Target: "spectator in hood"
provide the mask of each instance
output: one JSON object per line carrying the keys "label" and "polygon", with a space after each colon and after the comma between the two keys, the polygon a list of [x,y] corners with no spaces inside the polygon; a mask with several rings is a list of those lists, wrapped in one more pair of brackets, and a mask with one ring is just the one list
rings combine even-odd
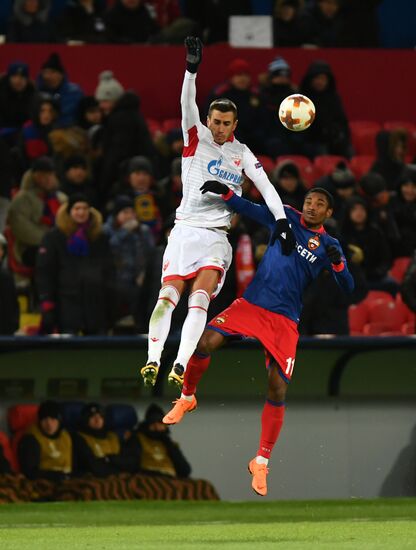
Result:
{"label": "spectator in hood", "polygon": [[324,61],[314,61],[307,70],[300,85],[300,92],[310,98],[319,114],[310,128],[303,132],[309,145],[311,155],[324,154],[340,155],[346,157],[350,157],[352,151],[348,121],[343,106],[341,98],[337,91],[335,77],[329,64]]}
{"label": "spectator in hood", "polygon": [[344,218],[348,199],[357,194],[357,185],[354,175],[344,162],[339,162],[332,173],[321,178],[315,182],[315,186],[327,189],[332,195],[334,199],[334,213],[332,217],[338,224],[342,222]]}
{"label": "spectator in hood", "polygon": [[398,182],[398,188],[397,195],[391,199],[391,211],[397,226],[400,237],[394,248],[394,254],[396,257],[405,256],[411,256],[416,249],[416,170],[407,168],[402,177]]}
{"label": "spectator in hood", "polygon": [[407,151],[407,131],[404,129],[395,129],[397,130],[387,131],[383,130],[378,133],[376,137],[377,158],[371,168],[371,171],[379,174],[384,178],[388,190],[393,191],[397,190],[398,183],[403,174],[405,167],[405,159]]}
{"label": "spectator in hood", "polygon": [[0,232],[0,316],[0,335],[13,335],[19,326],[19,306],[17,297],[17,293],[13,276],[5,267],[6,263],[7,251],[8,246],[5,238]]}
{"label": "spectator in hood", "polygon": [[9,64],[6,74],[0,77],[0,127],[3,133],[6,128],[12,129],[19,129],[31,117],[37,95],[35,87],[29,76],[29,66],[24,62],[16,61]]}
{"label": "spectator in hood", "polygon": [[162,422],[165,413],[157,404],[151,404],[146,411],[145,415],[145,419],[131,435],[126,446],[126,451],[134,460],[137,471],[157,475],[163,475],[171,477],[185,478],[189,477],[192,468],[180,449],[178,444],[171,439],[170,430],[168,426]]}
{"label": "spectator in hood", "polygon": [[79,41],[87,43],[104,43],[107,41],[106,26],[104,19],[104,4],[99,0],[69,0],[66,7],[61,16],[60,21],[58,26],[60,34],[66,41]]}
{"label": "spectator in hood", "polygon": [[277,166],[272,175],[272,181],[284,205],[285,204],[291,206],[297,210],[301,211],[306,193],[306,189],[300,175],[298,167],[292,161],[284,161]]}
{"label": "spectator in hood", "polygon": [[48,94],[57,101],[59,102],[60,111],[60,115],[57,122],[60,127],[67,127],[76,123],[79,102],[84,95],[79,85],[69,81],[66,72],[59,55],[54,52],[42,64],[40,73],[37,79],[37,84],[39,91]]}
{"label": "spectator in hood", "polygon": [[13,11],[13,16],[10,21],[7,31],[6,38],[6,42],[33,43],[42,43],[57,42],[57,36],[53,24],[49,20],[50,0],[14,0]]}
{"label": "spectator in hood", "polygon": [[158,26],[156,21],[151,15],[147,5],[143,0],[117,0],[107,12],[105,16],[105,20],[108,31],[109,41],[113,43],[122,43],[126,44],[135,43],[146,43],[158,30]]}

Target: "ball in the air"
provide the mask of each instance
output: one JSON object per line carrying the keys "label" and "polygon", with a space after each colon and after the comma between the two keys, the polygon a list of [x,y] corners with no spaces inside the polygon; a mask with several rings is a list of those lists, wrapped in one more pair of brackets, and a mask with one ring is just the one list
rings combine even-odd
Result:
{"label": "ball in the air", "polygon": [[306,129],[313,123],[315,116],[315,107],[312,101],[307,97],[301,94],[294,94],[285,98],[280,105],[279,110],[279,118],[282,124],[289,130],[298,132]]}

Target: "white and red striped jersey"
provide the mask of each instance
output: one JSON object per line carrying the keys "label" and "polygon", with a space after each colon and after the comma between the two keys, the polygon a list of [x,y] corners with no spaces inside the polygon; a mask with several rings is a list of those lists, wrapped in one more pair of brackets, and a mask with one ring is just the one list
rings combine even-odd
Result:
{"label": "white and red striped jersey", "polygon": [[183,84],[181,97],[182,119],[182,129],[184,137],[184,147],[182,159],[182,175],[183,197],[179,206],[176,211],[176,223],[200,227],[229,227],[232,215],[222,198],[211,193],[201,194],[200,188],[206,180],[215,180],[224,183],[238,195],[242,194],[243,170],[252,181],[262,195],[270,210],[277,219],[286,217],[281,200],[273,185],[268,178],[261,164],[247,146],[241,143],[233,136],[222,145],[217,144],[213,139],[211,131],[201,123],[196,102],[196,74],[186,71]]}

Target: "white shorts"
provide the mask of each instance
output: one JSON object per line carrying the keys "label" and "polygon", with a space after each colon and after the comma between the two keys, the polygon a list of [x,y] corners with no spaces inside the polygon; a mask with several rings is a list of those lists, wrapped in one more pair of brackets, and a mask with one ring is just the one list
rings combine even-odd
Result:
{"label": "white shorts", "polygon": [[220,271],[220,278],[217,287],[211,297],[218,295],[224,283],[226,274],[232,260],[232,248],[229,242],[225,231],[212,228],[201,228],[179,224],[174,226],[168,239],[168,243],[164,253],[162,267],[162,283],[176,279],[186,280],[195,278],[200,270],[212,269]]}

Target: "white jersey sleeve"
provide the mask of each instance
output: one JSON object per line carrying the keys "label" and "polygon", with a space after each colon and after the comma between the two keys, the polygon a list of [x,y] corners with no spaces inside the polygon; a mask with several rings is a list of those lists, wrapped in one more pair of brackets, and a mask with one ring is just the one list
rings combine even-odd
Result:
{"label": "white jersey sleeve", "polygon": [[196,74],[186,71],[183,82],[181,94],[182,127],[182,129],[185,147],[189,146],[193,134],[203,134],[208,130],[201,122],[199,112],[196,101]]}
{"label": "white jersey sleeve", "polygon": [[243,158],[243,168],[245,173],[252,181],[261,194],[270,211],[271,211],[276,219],[286,218],[286,216],[281,199],[272,183],[270,181],[261,164],[248,147],[244,145]]}

